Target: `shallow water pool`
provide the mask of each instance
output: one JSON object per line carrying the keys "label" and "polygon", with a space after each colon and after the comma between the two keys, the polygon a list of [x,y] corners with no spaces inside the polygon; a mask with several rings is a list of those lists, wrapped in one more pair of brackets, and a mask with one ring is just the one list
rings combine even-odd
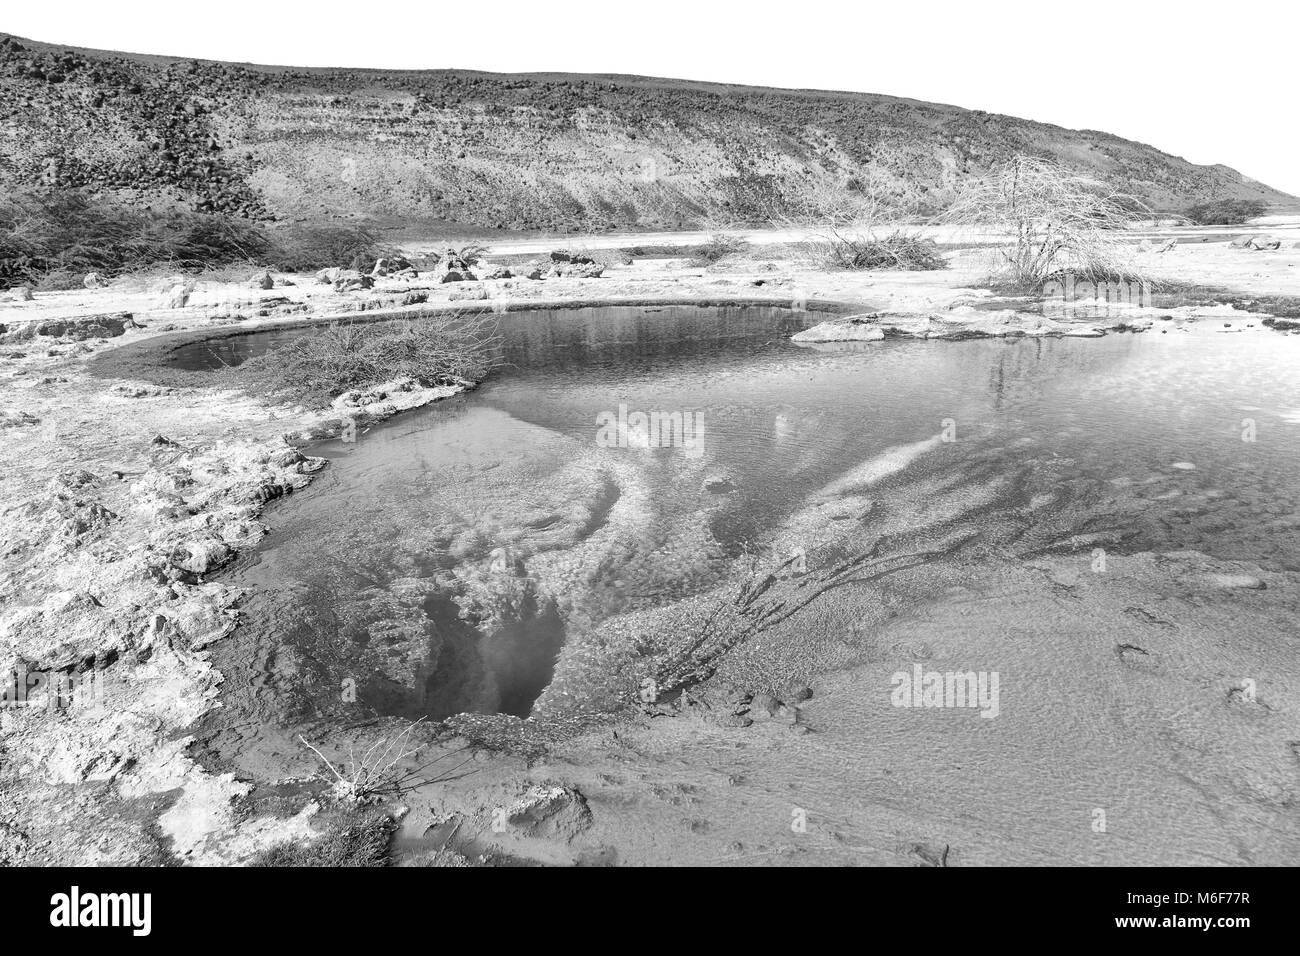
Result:
{"label": "shallow water pool", "polygon": [[[1126,550],[1187,548],[1279,568],[1300,569],[1300,521],[1292,505],[1300,491],[1300,338],[1263,331],[1229,333],[1168,322],[1153,332],[1078,339],[903,340],[801,349],[788,336],[821,317],[777,309],[664,307],[518,313],[503,317],[506,366],[476,392],[397,418],[361,434],[356,444],[329,443],[314,451],[333,461],[311,490],[276,507],[271,538],[234,576],[256,588],[245,627],[265,649],[244,664],[300,689],[308,710],[343,685],[378,712],[439,718],[464,711],[528,716],[570,631],[718,586],[746,553],[762,554],[784,522],[850,487],[879,487],[879,514],[925,513],[929,495],[960,488],[971,504],[956,517],[1013,557],[1076,536]],[[225,341],[227,363],[269,343],[249,335]],[[663,427],[639,428],[638,412]],[[844,523],[876,519],[830,514]]]}

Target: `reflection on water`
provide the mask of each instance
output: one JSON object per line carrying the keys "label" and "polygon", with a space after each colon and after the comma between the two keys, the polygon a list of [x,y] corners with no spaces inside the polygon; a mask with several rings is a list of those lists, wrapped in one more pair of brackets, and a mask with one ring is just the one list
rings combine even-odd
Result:
{"label": "reflection on water", "polygon": [[[259,563],[240,574],[260,592],[248,609],[251,629],[273,643],[281,671],[293,656],[295,680],[327,688],[352,675],[363,701],[384,712],[439,717],[462,711],[528,713],[568,632],[630,609],[669,602],[719,583],[743,550],[761,551],[774,529],[843,476],[889,449],[940,435],[952,436],[899,474],[899,488],[941,487],[972,474],[1014,476],[1013,491],[988,520],[1079,531],[1112,530],[1128,550],[1188,548],[1283,568],[1300,569],[1296,468],[1300,437],[1300,339],[1268,333],[1216,334],[1208,330],[1109,336],[1100,340],[1036,339],[935,342],[892,340],[842,349],[800,349],[787,340],[808,318],[772,309],[667,309],[523,313],[505,318],[507,368],[477,392],[394,420],[363,434],[355,445],[332,444],[319,451],[335,461],[310,492],[279,506]],[[600,442],[598,420],[621,409],[700,416],[704,429],[699,449],[633,440]]]}

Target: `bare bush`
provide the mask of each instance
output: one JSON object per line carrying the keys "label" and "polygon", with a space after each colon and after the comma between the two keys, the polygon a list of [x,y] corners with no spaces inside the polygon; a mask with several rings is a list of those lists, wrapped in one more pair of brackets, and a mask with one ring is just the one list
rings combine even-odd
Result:
{"label": "bare bush", "polygon": [[465,747],[443,754],[421,765],[411,767],[408,762],[422,753],[427,745],[413,742],[413,735],[423,718],[409,724],[399,732],[388,738],[380,737],[359,756],[350,745],[346,762],[336,763],[324,756],[319,749],[299,734],[299,739],[322,763],[331,783],[331,793],[337,799],[352,803],[371,803],[381,799],[397,797],[418,787],[453,779],[457,771],[473,758],[469,756],[451,769],[432,770],[443,759],[465,752]]}
{"label": "bare bush", "polygon": [[1072,172],[1056,163],[1021,155],[962,189],[941,220],[952,225],[994,230],[1007,236],[1007,242],[998,249],[999,265],[1018,286],[1036,287],[1054,273],[1069,270],[1096,279],[1139,277],[1131,263],[1132,253],[1118,231],[1150,211],[1135,197],[1115,191],[1100,180]]}

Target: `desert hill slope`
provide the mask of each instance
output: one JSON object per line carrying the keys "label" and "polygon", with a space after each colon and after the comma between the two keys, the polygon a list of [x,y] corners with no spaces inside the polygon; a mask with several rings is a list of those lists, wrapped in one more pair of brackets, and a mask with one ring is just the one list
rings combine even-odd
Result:
{"label": "desert hill slope", "polygon": [[907,212],[928,213],[943,208],[958,184],[1018,152],[1043,156],[1106,179],[1163,210],[1213,198],[1250,198],[1289,205],[1292,198],[1223,166],[1202,166],[1102,132],[1079,131],[983,112],[871,94],[772,89],[626,76],[278,68],[82,50],[0,35],[0,189],[82,187],[132,202],[287,220],[334,218],[418,220],[494,229],[564,229],[661,228],[814,213],[843,194],[868,192]]}

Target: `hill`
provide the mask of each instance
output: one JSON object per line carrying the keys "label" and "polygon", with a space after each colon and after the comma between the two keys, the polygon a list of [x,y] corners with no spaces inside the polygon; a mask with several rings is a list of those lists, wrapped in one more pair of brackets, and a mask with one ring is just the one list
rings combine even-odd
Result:
{"label": "hill", "polygon": [[1216,198],[1249,198],[1290,205],[1292,198],[1223,166],[1199,166],[1139,143],[1094,131],[1076,131],[1006,116],[872,94],[773,89],[627,76],[284,68],[83,50],[0,35],[0,187],[83,188],[135,204],[284,220],[355,219],[453,224],[485,230],[668,228],[720,221],[743,222],[811,212],[854,194],[872,194],[905,211],[924,214],[944,208],[957,185],[1019,152],[1049,158],[1103,178],[1165,211]]}

